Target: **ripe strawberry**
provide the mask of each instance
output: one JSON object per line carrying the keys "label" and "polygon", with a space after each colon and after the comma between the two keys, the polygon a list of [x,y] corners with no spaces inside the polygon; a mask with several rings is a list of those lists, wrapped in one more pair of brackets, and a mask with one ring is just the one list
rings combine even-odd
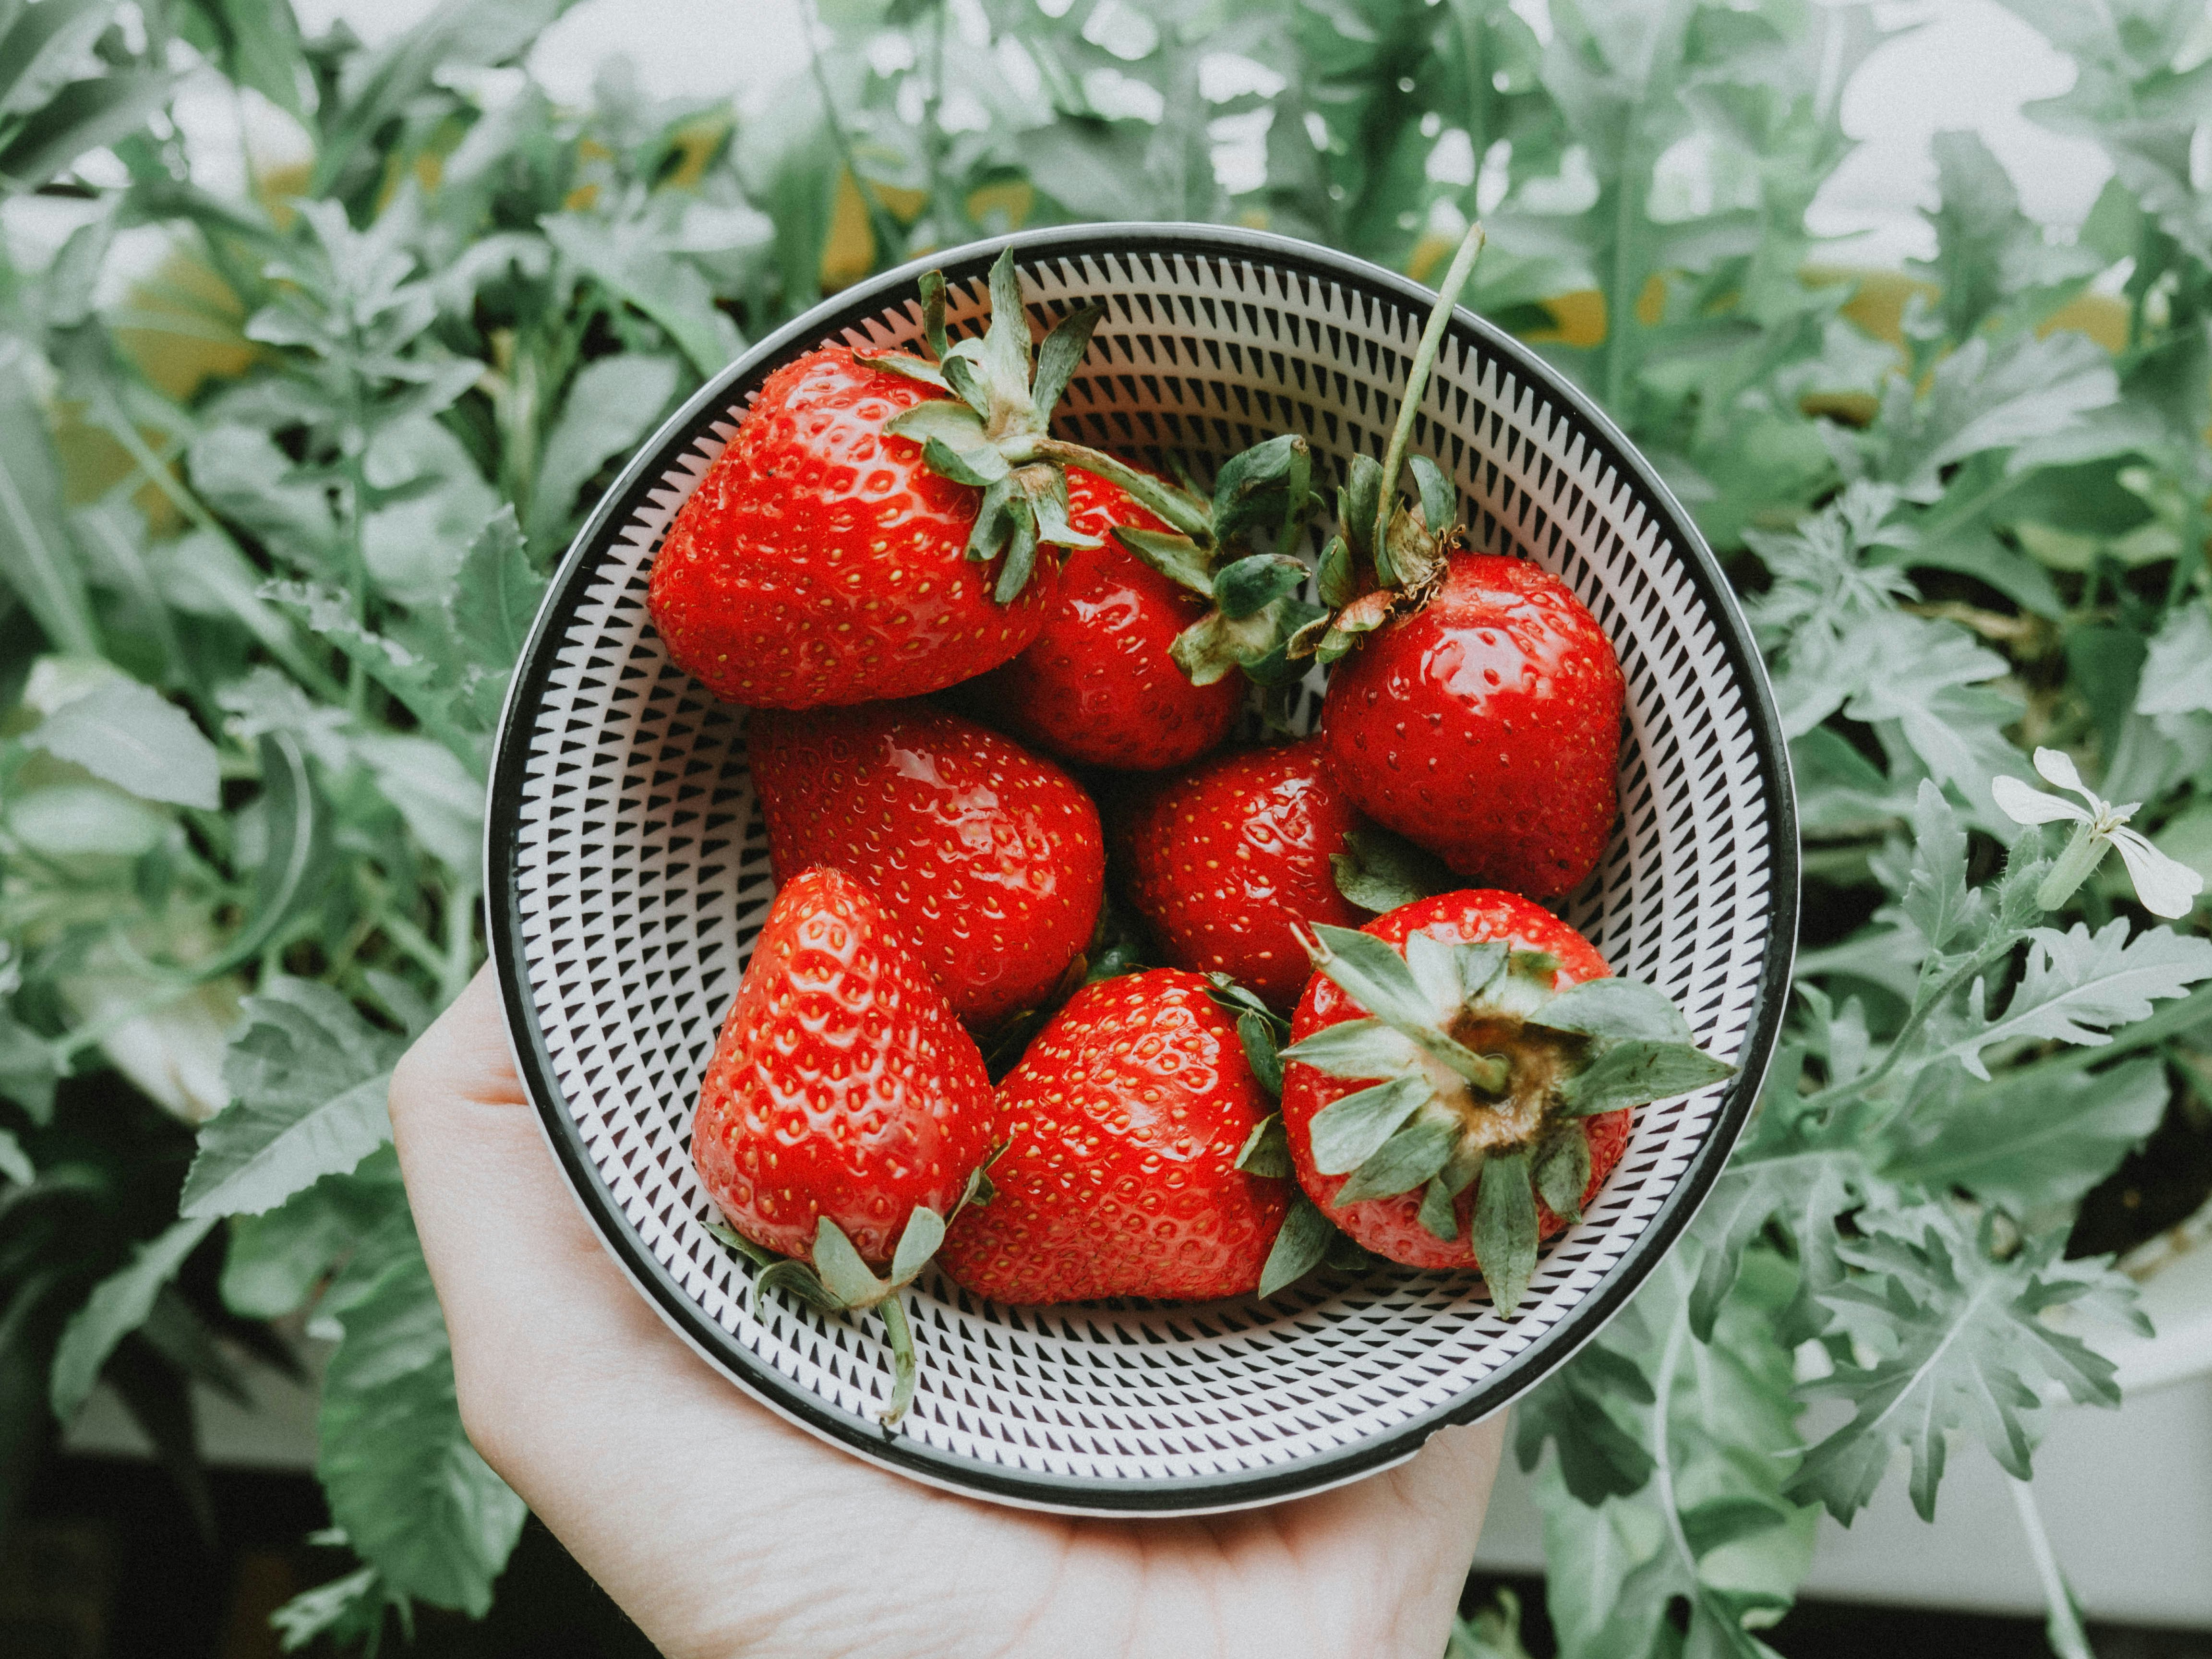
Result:
{"label": "ripe strawberry", "polygon": [[1110,534],[1117,527],[1166,534],[1168,526],[1117,486],[1071,468],[1068,476],[1071,525],[1103,539],[1101,546],[1070,550],[1062,572],[1056,603],[1034,643],[975,688],[993,719],[1024,740],[1070,761],[1121,769],[1151,770],[1180,765],[1215,747],[1236,724],[1246,684],[1240,674],[1196,685],[1169,654],[1178,636],[1206,614],[1206,601],[1137,557]]}
{"label": "ripe strawberry", "polygon": [[[1323,549],[1318,585],[1329,612],[1299,628],[1287,645],[1291,659],[1334,663],[1320,728],[1333,777],[1356,805],[1382,825],[1439,854],[1453,871],[1472,881],[1540,896],[1565,894],[1589,877],[1603,852],[1616,811],[1615,770],[1626,687],[1610,642],[1593,617],[1558,578],[1517,560],[1468,553],[1455,489],[1432,461],[1406,451],[1455,299],[1483,242],[1476,226],[1455,257],[1423,334],[1382,463],[1356,457],[1339,499],[1340,533]],[[1400,472],[1411,467],[1418,500],[1411,507],[1399,500]]]}
{"label": "ripe strawberry", "polygon": [[759,712],[747,727],[751,768],[779,881],[811,865],[833,866],[866,884],[889,915],[908,933],[957,1015],[980,1029],[1046,999],[1091,941],[1103,897],[1104,852],[1096,806],[1061,769],[993,731],[924,703],[895,703],[804,713]]}
{"label": "ripe strawberry", "polygon": [[804,708],[917,695],[980,673],[1023,650],[1042,625],[1054,599],[1058,562],[1048,555],[1015,593],[996,598],[992,569],[965,556],[981,500],[978,490],[930,470],[921,442],[885,429],[894,416],[940,394],[834,346],[811,352],[770,374],[737,434],[680,510],[653,565],[650,611],[672,657],[723,700],[752,707]]}
{"label": "ripe strawberry", "polygon": [[[770,1265],[756,1283],[757,1291],[780,1285],[823,1306],[882,1308],[891,1337],[897,1382],[885,1422],[895,1422],[913,1392],[915,1359],[896,1292],[921,1270],[988,1159],[994,1123],[991,1088],[979,1053],[903,933],[860,884],[834,870],[806,869],[780,890],[720,1034],[701,1087],[693,1127],[693,1158],[707,1193],[744,1241],[795,1260]],[[869,1267],[890,1263],[888,1285]]]}
{"label": "ripe strawberry", "polygon": [[1439,854],[1455,872],[1477,883],[1544,897],[1569,892],[1593,872],[1609,838],[1617,808],[1615,775],[1626,685],[1610,641],[1592,616],[1557,577],[1519,559],[1451,552],[1440,585],[1419,609],[1385,623],[1333,670],[1319,729],[1333,779],[1363,812]]}
{"label": "ripe strawberry", "polygon": [[1359,823],[1358,816],[1324,770],[1320,742],[1309,738],[1297,743],[1216,755],[1142,790],[1116,841],[1127,852],[1131,902],[1152,927],[1170,965],[1197,971],[1225,973],[1280,1010],[1292,1006],[1311,971],[1296,926],[1314,921],[1356,927],[1366,914],[1340,893],[1330,861],[1346,853],[1346,837]]}
{"label": "ripe strawberry", "polygon": [[998,1301],[1028,1304],[1124,1296],[1210,1299],[1253,1292],[1286,1212],[1288,1183],[1236,1168],[1240,1151],[1273,1106],[1254,1073],[1235,1020],[1215,1002],[1204,979],[1176,969],[1159,969],[1098,981],[1080,991],[1042,1032],[999,1091],[1000,1133],[1012,1143],[991,1170],[995,1193],[986,1207],[961,1215],[945,1240],[940,1261],[962,1285]]}
{"label": "ripe strawberry", "polygon": [[1316,973],[1296,1011],[1284,1060],[1283,1120],[1293,1164],[1304,1189],[1327,1216],[1364,1247],[1403,1264],[1431,1269],[1480,1266],[1500,1313],[1514,1313],[1534,1271],[1538,1241],[1578,1218],[1626,1146],[1633,1105],[1705,1087],[1734,1071],[1694,1047],[1687,1021],[1657,990],[1617,977],[1577,932],[1526,899],[1504,891],[1468,890],[1418,900],[1357,931],[1316,927]]}

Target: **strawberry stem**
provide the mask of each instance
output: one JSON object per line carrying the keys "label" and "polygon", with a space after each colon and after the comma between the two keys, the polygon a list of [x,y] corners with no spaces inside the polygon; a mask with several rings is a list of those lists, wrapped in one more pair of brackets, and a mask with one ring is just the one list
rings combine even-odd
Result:
{"label": "strawberry stem", "polygon": [[909,1324],[896,1291],[877,1304],[887,1330],[894,1365],[894,1387],[891,1398],[879,1421],[886,1431],[896,1428],[910,1406],[915,1394],[918,1377],[918,1366]]}
{"label": "strawberry stem", "polygon": [[[1487,237],[1479,221],[1470,226],[1441,284],[1411,368],[1396,422],[1386,449],[1373,542],[1378,578],[1386,586],[1397,585],[1389,568],[1388,531],[1398,498],[1398,487],[1413,424],[1456,300],[1472,272]],[[1431,532],[1441,535],[1445,526],[1430,526]]]}
{"label": "strawberry stem", "polygon": [[1158,478],[1089,447],[1048,437],[1038,437],[1026,448],[1033,458],[1079,468],[1120,488],[1175,530],[1211,546],[1213,539],[1210,513]]}

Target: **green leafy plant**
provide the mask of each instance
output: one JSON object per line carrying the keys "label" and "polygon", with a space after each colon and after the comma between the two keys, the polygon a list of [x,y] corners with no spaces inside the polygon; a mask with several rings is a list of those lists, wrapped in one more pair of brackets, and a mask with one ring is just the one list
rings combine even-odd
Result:
{"label": "green leafy plant", "polygon": [[[0,1513],[64,1416],[100,1381],[118,1390],[202,1507],[185,1379],[235,1388],[240,1346],[289,1364],[272,1320],[329,1341],[318,1470],[355,1568],[291,1604],[284,1638],[373,1640],[414,1603],[484,1609],[523,1515],[460,1431],[445,1338],[390,1152],[382,1091],[392,1060],[477,966],[483,775],[495,712],[550,562],[620,460],[702,375],[836,284],[915,254],[1015,226],[1097,217],[1237,220],[1317,239],[1430,278],[1477,216],[1492,238],[1468,299],[1580,378],[1655,459],[1729,563],[1771,669],[1801,795],[1808,915],[1790,1027],[1751,1128],[1691,1235],[1615,1324],[1526,1403],[1516,1441],[1544,1498],[1553,1621],[1569,1655],[1760,1651],[1808,1567],[1814,1515],[1856,1516],[1903,1454],[1912,1501],[1931,1515],[1954,1431],[2022,1478],[2053,1400],[2115,1402],[2095,1326],[2131,1318],[2125,1275],[2065,1249],[2083,1199],[2211,1073],[2212,955],[2162,866],[2140,891],[2110,842],[2211,873],[2212,220],[2189,169],[2212,104],[2212,44],[2189,0],[2013,1],[2078,68],[2074,90],[2028,112],[2106,149],[2114,175],[2076,238],[2047,237],[1975,137],[1941,135],[1934,258],[1899,276],[1823,269],[1806,208],[1846,152],[1840,88],[1879,36],[1869,9],[1771,0],[1553,0],[1546,39],[1501,0],[840,1],[815,60],[765,119],[647,100],[617,64],[572,109],[513,68],[562,2],[449,7],[382,46],[301,34],[283,0],[195,0],[120,15],[102,0],[0,6],[0,185],[11,233],[0,313]],[[163,109],[191,57],[298,120],[305,161],[214,188]],[[2061,753],[2115,810],[2056,836],[2031,753]],[[1520,1652],[1507,1601],[1458,1629],[1454,1653]],[[1395,881],[1389,848],[1360,850],[1372,881]],[[2079,1636],[2060,1585],[2053,1640]]]}

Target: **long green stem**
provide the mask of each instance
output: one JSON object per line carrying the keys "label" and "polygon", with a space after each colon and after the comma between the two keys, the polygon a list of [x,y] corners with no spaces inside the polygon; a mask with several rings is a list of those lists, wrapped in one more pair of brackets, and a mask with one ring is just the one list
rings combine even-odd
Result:
{"label": "long green stem", "polygon": [[1918,1000],[1880,1063],[1866,1076],[1844,1083],[1834,1084],[1802,1099],[1796,1109],[1802,1113],[1814,1112],[1847,1097],[1866,1095],[1904,1059],[1911,1042],[1937,1008],[1971,979],[2008,955],[2020,941],[2014,934],[1988,945],[1954,970],[1935,993]]}
{"label": "long green stem", "polygon": [[894,1386],[891,1398],[879,1421],[886,1431],[896,1428],[912,1402],[918,1382],[918,1367],[910,1327],[896,1291],[877,1305],[888,1331],[894,1365]]}
{"label": "long green stem", "polygon": [[[1458,296],[1466,285],[1487,238],[1479,220],[1469,227],[1438,289],[1438,296],[1428,319],[1405,386],[1400,409],[1382,461],[1382,482],[1373,539],[1379,576],[1384,574],[1389,525],[1397,503],[1397,486],[1417,415]],[[1431,526],[1432,532],[1441,534],[1445,526]]]}
{"label": "long green stem", "polygon": [[2009,1480],[2014,1504],[2045,1600],[2047,1612],[2046,1637],[2056,1659],[2096,1659],[2081,1624],[2073,1594],[2064,1577],[2044,1526],[2030,1484],[2015,1477]]}

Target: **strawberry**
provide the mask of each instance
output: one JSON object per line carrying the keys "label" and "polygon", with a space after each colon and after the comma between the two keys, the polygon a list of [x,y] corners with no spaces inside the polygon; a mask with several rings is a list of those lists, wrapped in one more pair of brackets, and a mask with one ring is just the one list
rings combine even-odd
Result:
{"label": "strawberry", "polygon": [[680,510],[653,565],[650,613],[672,658],[723,700],[753,707],[802,708],[916,695],[979,673],[1018,653],[1035,638],[1053,605],[1058,570],[1051,556],[1001,599],[988,567],[965,558],[981,500],[978,490],[930,471],[921,443],[888,428],[896,416],[939,395],[836,346],[811,352],[770,374],[738,432]]}
{"label": "strawberry", "polygon": [[1236,1160],[1274,1104],[1252,1068],[1237,1021],[1217,1003],[1204,978],[1176,969],[1158,969],[1098,981],[1080,990],[1041,1033],[999,1091],[1000,1130],[1011,1144],[992,1169],[992,1201],[959,1218],[943,1245],[941,1263],[964,1287],[1000,1302],[1028,1304],[1127,1296],[1210,1300],[1253,1292],[1286,1212],[1288,1182],[1244,1172]]}
{"label": "strawberry", "polygon": [[1339,891],[1331,860],[1344,856],[1359,817],[1325,771],[1319,740],[1216,755],[1141,791],[1117,838],[1130,872],[1129,897],[1159,939],[1164,960],[1178,968],[1225,973],[1280,1010],[1294,1005],[1311,970],[1295,927],[1313,921],[1356,927],[1365,915]]}
{"label": "strawberry", "polygon": [[1082,307],[1066,316],[1038,349],[1033,378],[1028,325],[1010,248],[990,271],[991,321],[983,337],[948,342],[942,274],[921,278],[925,335],[936,360],[823,346],[769,375],[732,441],[681,508],[653,563],[649,609],[673,659],[726,700],[753,707],[805,708],[915,696],[969,678],[1013,657],[1034,639],[1052,609],[1058,563],[1043,548],[1096,545],[1096,538],[1070,527],[1065,467],[1072,459],[1114,475],[1122,464],[1048,436],[1048,418],[1082,358],[1103,307]]}
{"label": "strawberry", "polygon": [[1626,687],[1612,645],[1595,619],[1557,577],[1516,558],[1453,552],[1432,597],[1372,634],[1332,672],[1319,727],[1331,776],[1361,811],[1440,855],[1455,872],[1474,882],[1543,897],[1570,892],[1596,868],[1617,812],[1615,775]]}
{"label": "strawberry", "polygon": [[[998,722],[1020,738],[1070,761],[1121,769],[1149,770],[1182,765],[1218,745],[1233,727],[1243,702],[1244,680],[1228,676],[1195,685],[1170,654],[1177,637],[1205,615],[1205,600],[1139,558],[1117,540],[1069,550],[1060,578],[1057,600],[1035,642],[975,688]],[[1167,526],[1119,488],[1072,468],[1068,474],[1071,525],[1103,538],[1119,528],[1166,534]]]}
{"label": "strawberry", "polygon": [[[1340,532],[1322,550],[1318,587],[1331,611],[1301,626],[1289,640],[1288,658],[1334,663],[1320,724],[1332,777],[1356,805],[1378,823],[1438,854],[1462,878],[1541,897],[1567,893],[1592,873],[1609,837],[1617,807],[1615,775],[1626,685],[1611,643],[1596,621],[1559,579],[1518,560],[1468,552],[1453,486],[1428,458],[1407,454],[1411,432],[1456,295],[1482,244],[1479,226],[1461,246],[1425,328],[1382,463],[1356,457],[1339,499]],[[1410,465],[1419,499],[1411,507],[1399,500],[1399,473]]]}
{"label": "strawberry", "polygon": [[760,711],[748,723],[750,765],[779,881],[813,864],[837,867],[867,885],[889,915],[909,934],[957,1016],[980,1029],[1046,999],[1089,945],[1103,901],[1104,853],[1097,812],[1087,794],[1060,768],[990,729],[926,704],[908,702],[793,713]]}
{"label": "strawberry", "polygon": [[[891,1334],[898,1383],[886,1422],[897,1419],[915,1382],[911,1342],[895,1293],[921,1271],[988,1159],[994,1122],[991,1088],[980,1054],[904,933],[859,882],[833,869],[805,869],[781,887],[763,927],[702,1080],[693,1126],[693,1158],[706,1191],[743,1241],[793,1260],[769,1265],[756,1291],[781,1286],[830,1308],[881,1306]],[[891,1264],[890,1282],[878,1280],[869,1264]]]}
{"label": "strawberry", "polygon": [[1734,1071],[1696,1048],[1686,1019],[1659,991],[1613,976],[1599,954],[1570,926],[1516,894],[1477,890],[1438,895],[1394,909],[1358,932],[1317,926],[1311,947],[1318,969],[1296,1010],[1284,1061],[1283,1125],[1297,1179],[1314,1204],[1357,1243],[1395,1261],[1424,1268],[1480,1267],[1501,1315],[1514,1314],[1534,1273],[1538,1241],[1578,1218],[1626,1146],[1632,1106],[1707,1086]]}

